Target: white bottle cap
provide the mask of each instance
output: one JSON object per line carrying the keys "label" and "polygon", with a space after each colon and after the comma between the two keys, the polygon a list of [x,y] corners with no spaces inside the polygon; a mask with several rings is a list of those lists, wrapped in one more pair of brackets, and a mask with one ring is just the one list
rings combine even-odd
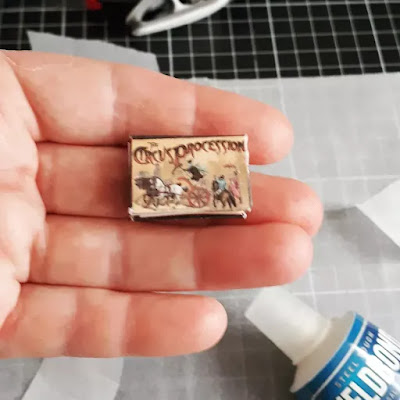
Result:
{"label": "white bottle cap", "polygon": [[292,360],[293,364],[297,365],[302,359],[311,353],[324,338],[330,327],[330,321],[322,316],[310,307],[289,292],[279,287],[270,287],[262,290],[245,313],[246,317],[259,329],[284,353]]}

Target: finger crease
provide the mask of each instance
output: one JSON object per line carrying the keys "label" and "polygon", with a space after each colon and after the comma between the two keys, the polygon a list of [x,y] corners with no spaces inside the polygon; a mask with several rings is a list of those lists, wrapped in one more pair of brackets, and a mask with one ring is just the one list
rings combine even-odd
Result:
{"label": "finger crease", "polygon": [[76,343],[82,341],[82,338],[80,334],[80,317],[79,312],[85,300],[83,291],[79,290],[75,293],[73,304],[70,305],[71,309],[70,319],[66,325],[65,333],[65,337],[63,343],[63,347],[60,353],[66,356],[72,355],[76,355]]}
{"label": "finger crease", "polygon": [[200,243],[200,238],[201,234],[205,228],[199,227],[194,230],[193,237],[193,241],[192,262],[194,273],[193,272],[195,284],[196,289],[197,288],[201,288],[201,286],[203,282],[202,272],[202,268],[205,268],[205,266],[201,265],[201,261],[199,256],[198,256],[201,251],[199,243]]}
{"label": "finger crease", "polygon": [[127,120],[126,116],[127,114],[126,109],[126,105],[118,101],[118,93],[119,81],[118,77],[119,75],[115,65],[111,63],[108,68],[109,74],[110,98],[111,98],[110,105],[110,109],[112,114],[111,119],[111,134],[114,134],[116,132],[121,132],[121,128],[124,133],[127,132]]}
{"label": "finger crease", "polygon": [[125,320],[123,330],[123,335],[121,338],[121,350],[122,354],[127,355],[131,355],[133,352],[134,344],[136,341],[138,336],[137,329],[137,317],[136,313],[137,301],[137,296],[132,295],[134,296],[130,296],[126,310]]}
{"label": "finger crease", "polygon": [[198,91],[199,87],[198,86],[193,84],[192,87],[193,92],[191,97],[193,100],[191,117],[191,121],[189,121],[190,130],[192,136],[195,135],[196,131],[196,123],[198,116]]}
{"label": "finger crease", "polygon": [[113,267],[117,269],[117,272],[113,271],[110,271],[110,276],[112,276],[111,280],[114,287],[124,290],[125,288],[130,286],[131,280],[130,255],[129,246],[127,236],[123,228],[119,228],[117,231],[118,241],[120,245],[119,258],[119,262],[114,264],[109,265],[110,270],[114,268]]}

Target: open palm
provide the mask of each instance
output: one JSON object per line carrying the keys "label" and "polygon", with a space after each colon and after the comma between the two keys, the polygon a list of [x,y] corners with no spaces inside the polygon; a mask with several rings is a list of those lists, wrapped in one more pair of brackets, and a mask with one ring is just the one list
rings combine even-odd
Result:
{"label": "open palm", "polygon": [[178,225],[135,223],[128,219],[129,192],[128,161],[126,146],[129,135],[201,135],[248,134],[251,163],[270,163],[278,160],[289,151],[292,141],[291,126],[279,112],[266,105],[229,93],[199,86],[133,67],[32,52],[0,52],[0,326],[0,357],[18,357],[155,355],[172,355],[204,350],[218,341],[226,329],[226,315],[221,305],[212,298],[158,292],[225,289],[263,286],[286,283],[298,277],[309,265],[312,253],[311,237],[318,229],[321,219],[321,206],[313,192],[301,183],[288,179],[252,174],[254,209],[246,221],[201,225]]}

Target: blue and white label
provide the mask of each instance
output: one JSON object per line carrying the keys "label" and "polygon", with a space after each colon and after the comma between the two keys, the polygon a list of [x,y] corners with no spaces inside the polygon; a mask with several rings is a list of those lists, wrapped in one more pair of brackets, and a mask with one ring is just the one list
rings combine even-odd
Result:
{"label": "blue and white label", "polygon": [[400,400],[400,343],[372,324],[367,322],[360,315],[356,315],[352,327],[345,341],[325,367],[316,377],[296,393],[297,400]]}

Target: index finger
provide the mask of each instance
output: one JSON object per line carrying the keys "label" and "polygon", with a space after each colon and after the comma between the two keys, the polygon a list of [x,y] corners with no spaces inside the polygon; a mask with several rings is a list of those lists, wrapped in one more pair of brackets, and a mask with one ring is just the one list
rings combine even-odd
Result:
{"label": "index finger", "polygon": [[292,145],[292,133],[291,126],[281,112],[263,103],[228,92],[183,81],[161,74],[131,66],[54,54],[30,52],[0,52],[13,70],[38,121],[40,132],[36,140],[81,145],[115,145],[126,144],[129,135],[236,135],[247,134],[249,138],[249,147],[252,164],[275,162],[286,155]]}

